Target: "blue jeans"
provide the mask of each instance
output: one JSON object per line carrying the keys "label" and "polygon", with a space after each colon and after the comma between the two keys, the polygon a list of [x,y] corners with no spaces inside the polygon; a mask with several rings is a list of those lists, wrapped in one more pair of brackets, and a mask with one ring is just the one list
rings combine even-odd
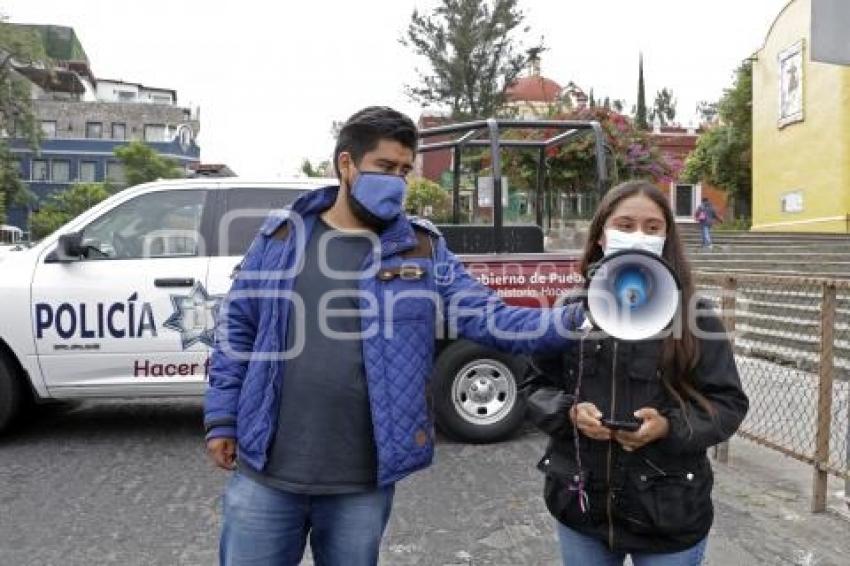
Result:
{"label": "blue jeans", "polygon": [[289,493],[263,485],[236,472],[231,478],[226,488],[223,500],[224,514],[220,545],[220,565],[225,566],[294,566],[300,564],[308,536],[316,566],[373,566],[377,564],[381,540],[390,515],[394,490],[392,486],[363,493],[313,496]]}
{"label": "blue jeans", "polygon": [[[627,553],[612,552],[603,541],[582,534],[569,528],[558,522],[558,534],[564,566],[622,566]],[[630,553],[633,566],[699,566],[703,560],[707,542],[706,538],[694,546],[683,551],[670,553]]]}
{"label": "blue jeans", "polygon": [[712,246],[711,233],[711,227],[709,223],[701,223],[700,228],[702,244],[703,247]]}

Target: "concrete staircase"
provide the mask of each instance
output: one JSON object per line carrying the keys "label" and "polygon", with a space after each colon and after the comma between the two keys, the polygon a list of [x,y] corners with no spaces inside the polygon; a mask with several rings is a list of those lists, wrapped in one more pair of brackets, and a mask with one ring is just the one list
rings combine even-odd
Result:
{"label": "concrete staircase", "polygon": [[828,234],[807,234],[728,232],[714,231],[713,236],[714,245],[710,250],[701,248],[699,234],[694,230],[686,230],[682,237],[694,270],[709,272],[748,273],[770,273],[780,275],[801,275],[831,277],[850,279],[850,235]]}
{"label": "concrete staircase", "polygon": [[[817,372],[819,356],[819,321],[821,313],[821,292],[815,285],[799,286],[766,281],[762,283],[742,283],[736,295],[736,352],[740,355],[764,361],[768,372],[770,367],[782,366],[813,374]],[[706,273],[759,274],[850,279],[850,235],[731,232],[713,232],[713,249],[701,249],[697,230],[685,230],[682,236],[694,271]],[[837,380],[850,380],[850,292],[839,290],[837,294],[838,307],[835,318],[834,366]],[[700,290],[711,294],[712,288],[703,286]]]}
{"label": "concrete staircase", "polygon": [[[701,249],[698,224],[679,224],[680,235],[694,270],[708,272],[749,273],[770,273],[780,275],[800,275],[830,277],[850,279],[850,235],[832,234],[768,233],[713,231],[714,246],[710,249]],[[587,223],[573,222],[548,233],[546,237],[546,250],[568,250],[581,253],[587,234]]]}

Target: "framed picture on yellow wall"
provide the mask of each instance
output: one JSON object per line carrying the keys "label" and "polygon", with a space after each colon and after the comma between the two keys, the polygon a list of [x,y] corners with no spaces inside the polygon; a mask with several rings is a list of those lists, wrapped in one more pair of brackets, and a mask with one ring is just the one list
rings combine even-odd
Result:
{"label": "framed picture on yellow wall", "polygon": [[804,43],[802,40],[778,54],[779,72],[779,117],[778,124],[780,128],[792,123],[802,121],[804,117],[804,98],[803,94],[804,84]]}

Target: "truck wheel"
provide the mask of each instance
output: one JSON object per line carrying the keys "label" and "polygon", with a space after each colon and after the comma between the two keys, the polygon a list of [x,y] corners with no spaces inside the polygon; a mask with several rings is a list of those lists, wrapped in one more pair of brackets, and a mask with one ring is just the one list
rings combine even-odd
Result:
{"label": "truck wheel", "polygon": [[438,424],[443,431],[456,440],[473,443],[489,443],[505,439],[516,431],[522,424],[525,414],[525,401],[518,393],[517,380],[523,373],[523,364],[510,356],[490,350],[468,341],[458,340],[446,347],[436,361],[434,370],[434,407]]}
{"label": "truck wheel", "polygon": [[23,401],[23,393],[20,381],[16,376],[14,372],[14,367],[4,355],[0,352],[0,434],[11,424],[18,412]]}

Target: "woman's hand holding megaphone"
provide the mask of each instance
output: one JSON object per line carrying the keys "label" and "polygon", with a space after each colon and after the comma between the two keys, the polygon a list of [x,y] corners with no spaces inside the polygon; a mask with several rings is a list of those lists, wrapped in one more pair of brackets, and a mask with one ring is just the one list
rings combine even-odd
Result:
{"label": "woman's hand holding megaphone", "polygon": [[635,412],[634,416],[642,421],[640,428],[636,432],[618,431],[614,432],[613,436],[616,441],[620,443],[624,450],[629,451],[634,451],[652,442],[666,437],[669,431],[669,423],[666,417],[662,415],[654,408],[645,407]]}

